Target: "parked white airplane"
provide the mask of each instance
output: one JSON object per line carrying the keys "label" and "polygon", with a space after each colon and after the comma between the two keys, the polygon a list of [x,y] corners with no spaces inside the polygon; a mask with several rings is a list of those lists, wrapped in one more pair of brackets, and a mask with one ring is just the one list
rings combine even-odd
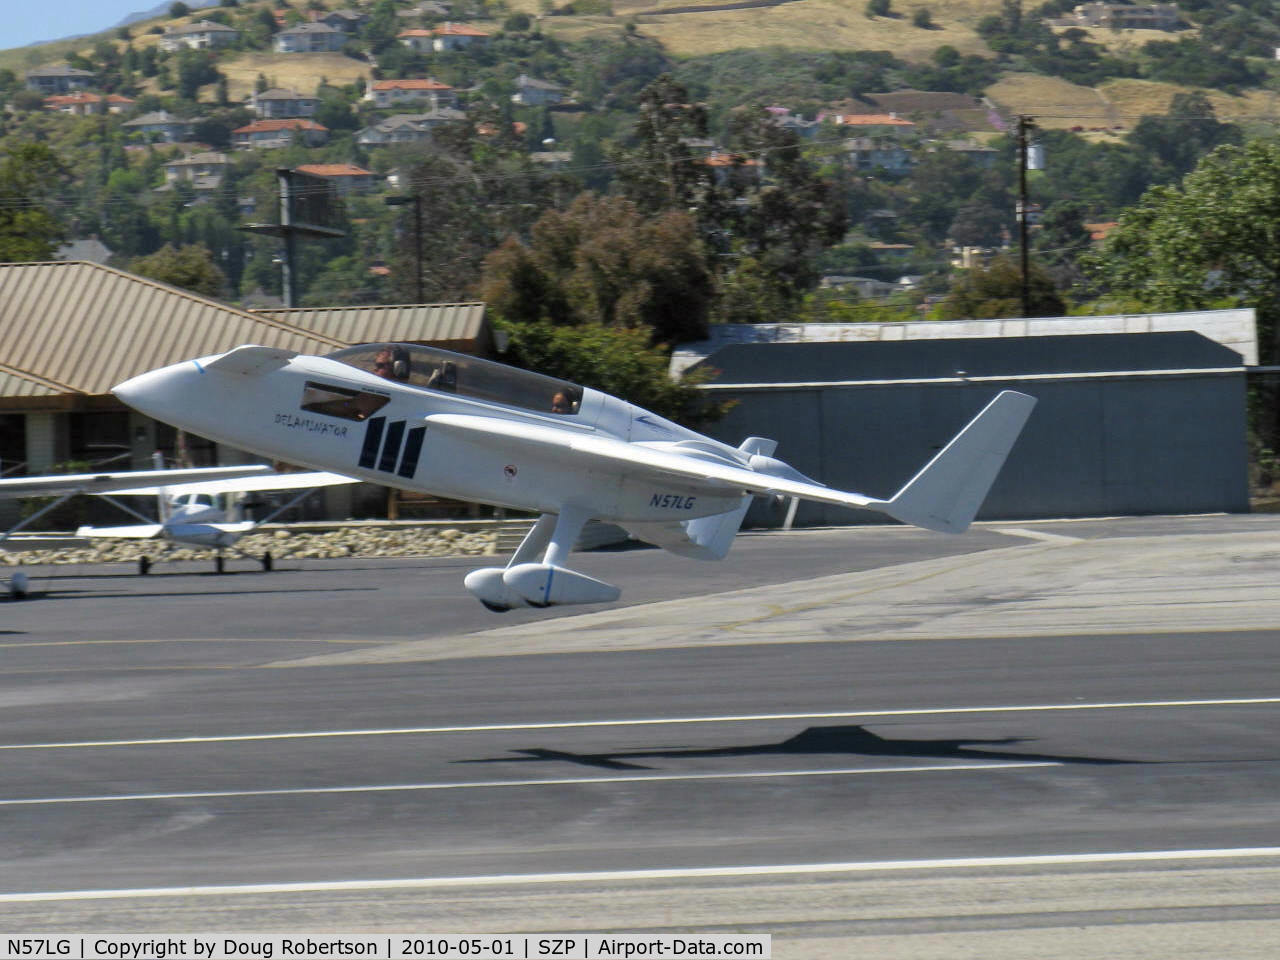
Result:
{"label": "parked white airplane", "polygon": [[[48,513],[71,497],[82,494],[98,494],[120,492],[146,484],[170,482],[210,481],[276,475],[270,466],[251,465],[205,468],[48,475],[0,479],[0,499],[11,499],[46,496],[54,496],[54,500],[0,535],[0,549],[13,536]],[[26,596],[28,581],[26,574],[19,570],[13,572],[8,579],[10,593],[17,599]]]}
{"label": "parked white airplane", "polygon": [[[173,545],[214,549],[216,570],[221,573],[224,567],[224,550],[230,549],[250,559],[258,560],[266,571],[272,570],[272,555],[267,551],[261,558],[251,557],[234,546],[242,536],[286,511],[319,487],[359,482],[352,477],[326,472],[272,473],[267,475],[134,487],[109,493],[94,492],[144,522],[136,525],[102,527],[82,526],[76,535],[91,538],[158,540],[166,553]],[[218,505],[218,499],[252,491],[302,490],[297,495],[259,521],[229,520],[229,510]],[[158,520],[153,521],[114,498],[127,495],[155,496]],[[139,558],[139,573],[145,575],[153,564],[150,556]]]}
{"label": "parked white airplane", "polygon": [[338,471],[385,485],[541,513],[540,518],[505,568],[476,569],[465,578],[465,587],[489,609],[612,601],[618,588],[565,567],[570,549],[587,519],[609,520],[674,553],[705,560],[725,557],[754,494],[774,494],[879,511],[907,523],[949,533],[967,529],[1036,402],[1012,390],[1000,393],[939,453],[888,501],[828,488],[772,457],[777,442],[752,436],[735,449],[609,395],[539,374],[433,348],[401,344],[367,344],[320,357],[253,345],[151,371],[120,384],[112,391],[125,403],[158,420],[235,447],[318,469]]}

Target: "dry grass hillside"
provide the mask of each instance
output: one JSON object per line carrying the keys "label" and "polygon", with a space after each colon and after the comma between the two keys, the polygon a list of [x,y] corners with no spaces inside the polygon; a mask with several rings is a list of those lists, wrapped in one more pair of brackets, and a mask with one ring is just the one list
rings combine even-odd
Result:
{"label": "dry grass hillside", "polygon": [[[745,48],[780,46],[796,49],[887,50],[908,61],[926,61],[940,45],[949,44],[964,53],[991,55],[975,29],[979,20],[1000,10],[1001,0],[892,0],[892,17],[868,18],[864,0],[782,0],[770,6],[737,7],[732,0],[612,0],[612,16],[541,16],[542,30],[570,41],[620,32],[631,23],[639,33],[659,39],[675,56],[687,57]],[[1092,136],[1113,136],[1144,114],[1164,113],[1172,96],[1186,88],[1148,81],[1116,80],[1091,90],[1054,78],[1028,74],[1008,74],[986,92],[1002,110],[1036,116],[1044,127],[1081,128]],[[369,64],[334,53],[280,54],[264,51],[228,55],[220,61],[233,101],[245,98],[261,74],[273,85],[310,91],[323,80],[343,84],[369,74]],[[0,65],[20,73],[37,65],[59,61],[76,49],[87,52],[98,38],[107,38],[123,46],[112,30],[95,37],[0,52]],[[1275,118],[1280,112],[1280,96],[1257,90],[1242,97],[1209,95],[1222,118]],[[1090,30],[1091,39],[1119,53],[1131,53],[1150,39],[1169,36],[1155,30]],[[201,10],[175,21],[166,17],[131,25],[132,43],[140,48],[156,43],[157,36],[148,30],[201,19]],[[509,0],[511,10],[537,15],[545,0]],[[917,28],[911,19],[920,8],[929,9],[934,29]],[[321,0],[330,10],[349,5],[349,0]],[[268,0],[250,4],[242,0],[242,8],[273,4]],[[212,97],[212,86],[202,93]]]}
{"label": "dry grass hillside", "polygon": [[270,85],[310,93],[323,81],[338,85],[350,84],[360,77],[369,78],[370,66],[367,62],[351,58],[335,52],[320,53],[279,54],[264,52],[250,52],[223,59],[219,64],[219,70],[227,77],[229,98],[233,101],[246,99],[253,91],[258,75],[266,77]]}
{"label": "dry grass hillside", "polygon": [[[1076,85],[1060,79],[1031,74],[1010,73],[987,90],[987,96],[1005,113],[1031,115],[1044,128],[1079,129],[1095,137],[1122,135],[1144,115],[1160,115],[1166,113],[1174,96],[1194,89],[1173,84],[1133,79],[1110,80],[1095,89]],[[1219,118],[1225,120],[1280,120],[1280,94],[1258,90],[1239,97],[1213,91],[1207,94]]]}
{"label": "dry grass hillside", "polygon": [[[613,16],[555,16],[542,18],[542,29],[570,40],[614,30],[630,20],[640,34],[657,38],[676,56],[690,56],[774,45],[800,49],[887,50],[906,60],[926,60],[938,46],[949,44],[966,53],[990,54],[974,27],[980,18],[1000,10],[1000,0],[950,0],[946,3],[932,3],[921,0],[893,0],[893,17],[867,18],[863,0],[785,0],[773,6],[734,8],[731,0],[613,0]],[[912,16],[918,8],[929,8],[936,28],[926,30],[912,26]],[[511,0],[512,8],[536,15],[540,0]],[[662,10],[695,7],[699,11],[664,14]]]}

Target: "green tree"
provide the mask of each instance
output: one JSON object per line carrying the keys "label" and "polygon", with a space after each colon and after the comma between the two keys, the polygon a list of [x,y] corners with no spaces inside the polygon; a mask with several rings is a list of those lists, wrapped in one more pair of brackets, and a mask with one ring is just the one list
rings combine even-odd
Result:
{"label": "green tree", "polygon": [[137,274],[208,297],[219,297],[227,280],[216,263],[208,248],[191,244],[178,247],[167,244],[153,254],[136,259],[130,263],[130,269]]}
{"label": "green tree", "polygon": [[[718,202],[713,206],[704,201],[704,223],[728,231],[741,268],[743,255],[758,265],[780,299],[796,305],[805,293],[816,285],[819,278],[816,262],[822,251],[843,238],[848,222],[842,190],[805,155],[799,137],[793,130],[780,126],[766,110],[757,108],[738,111],[731,117],[727,137],[730,147],[745,161],[711,198]],[[728,203],[722,194],[726,191],[734,195]]]}
{"label": "green tree", "polygon": [[1149,156],[1153,182],[1164,183],[1180,179],[1192,170],[1201,157],[1223,143],[1240,143],[1243,139],[1240,129],[1233,125],[1219,122],[1212,104],[1202,91],[1175,94],[1165,117],[1143,116],[1127,139],[1129,143]]}
{"label": "green tree", "polygon": [[711,188],[710,169],[695,152],[690,143],[708,138],[708,119],[705,105],[692,102],[688,90],[665,73],[647,86],[641,94],[633,136],[636,146],[622,157],[617,176],[625,195],[647,213],[669,208],[686,209],[702,202]]}
{"label": "green tree", "polygon": [[[973,319],[1015,317],[1022,315],[1021,290],[1021,272],[1018,264],[1006,257],[997,257],[987,268],[976,268],[966,272],[954,286],[949,300],[944,303],[940,312],[942,319]],[[1065,304],[1045,272],[1032,262],[1028,276],[1030,317],[1059,316],[1065,312]]]}
{"label": "green tree", "polygon": [[[1123,216],[1093,267],[1114,293],[1134,298],[1154,310],[1187,310],[1226,305],[1254,306],[1258,312],[1260,360],[1263,365],[1280,363],[1280,236],[1274,226],[1280,219],[1280,140],[1268,138],[1221,146],[1206,156],[1178,185],[1155,187],[1147,192],[1137,206]],[[1257,413],[1259,434],[1268,447],[1280,450],[1280,403],[1274,388],[1267,389]]]}
{"label": "green tree", "polygon": [[867,17],[886,17],[890,15],[891,9],[891,0],[868,0],[865,10]]}
{"label": "green tree", "polygon": [[68,171],[59,158],[46,144],[26,142],[10,147],[0,160],[0,262],[40,261],[52,259],[57,247],[67,236],[65,228],[54,208],[55,191],[66,181]]}
{"label": "green tree", "polygon": [[656,342],[672,344],[704,337],[712,287],[692,218],[686,213],[671,211],[646,218],[630,200],[582,194],[564,211],[547,211],[536,221],[528,245],[511,238],[486,259],[482,283],[482,295],[498,314],[512,320],[574,326],[592,324],[641,329]]}

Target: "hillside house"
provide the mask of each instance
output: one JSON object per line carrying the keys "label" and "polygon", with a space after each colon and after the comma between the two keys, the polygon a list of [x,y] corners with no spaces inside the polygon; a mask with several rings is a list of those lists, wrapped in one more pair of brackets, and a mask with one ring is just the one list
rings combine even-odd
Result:
{"label": "hillside house", "polygon": [[339,194],[344,196],[353,193],[365,193],[374,187],[379,178],[375,173],[352,164],[336,163],[338,164],[306,164],[296,167],[297,172],[325,178],[334,184]]}
{"label": "hillside house", "polygon": [[474,45],[482,45],[488,41],[490,35],[469,25],[447,22],[432,29],[435,36],[433,47],[435,51],[440,52],[454,50],[462,50]]}
{"label": "hillside house", "polygon": [[151,142],[165,142],[172,143],[190,139],[195,121],[177,117],[164,110],[144,114],[123,123],[122,127],[128,132]]}
{"label": "hillside house", "polygon": [[166,163],[164,167],[166,186],[170,188],[179,183],[190,183],[197,193],[211,192],[221,187],[226,173],[230,167],[230,160],[224,152],[205,152],[191,155]]}
{"label": "hillside house", "polygon": [[456,103],[456,95],[452,86],[430,78],[407,78],[374,81],[368,88],[363,99],[371,101],[379,108],[385,108],[407,101],[426,101],[433,109],[452,108]]}
{"label": "hillside house", "polygon": [[79,90],[83,90],[95,84],[96,78],[92,72],[71,67],[65,64],[39,67],[24,74],[26,88],[50,95],[70,93]]}
{"label": "hillside house", "polygon": [[1093,2],[1074,7],[1073,13],[1074,21],[1082,26],[1099,27],[1118,29],[1151,29],[1168,31],[1177,29],[1180,23],[1177,5],[1173,3],[1139,4],[1129,4]]}
{"label": "hillside house", "polygon": [[425,0],[409,8],[396,11],[396,16],[405,19],[436,19],[448,17],[452,11],[452,4],[438,0]]}
{"label": "hillside house", "polygon": [[207,20],[197,22],[167,30],[158,40],[158,46],[164,51],[175,52],[181,49],[217,49],[233,45],[239,39],[239,31],[225,25]]}
{"label": "hillside house", "polygon": [[318,105],[318,98],[282,88],[274,88],[250,95],[245,104],[257,117],[265,119],[307,117],[313,116]]}
{"label": "hillside house", "polygon": [[831,122],[844,132],[860,137],[890,136],[914,133],[916,125],[912,122],[901,118],[891,112],[890,114],[820,114],[817,120]]}
{"label": "hillside house", "polygon": [[423,142],[431,140],[431,130],[440,125],[467,119],[463,111],[445,107],[422,114],[397,114],[369,126],[358,132],[355,139],[362,145],[382,145],[393,143]]}
{"label": "hillside house", "polygon": [[277,33],[273,41],[274,51],[281,53],[330,52],[341,50],[347,41],[347,34],[322,22],[304,23]]}
{"label": "hillside house", "polygon": [[470,46],[487,42],[490,34],[467,25],[447,22],[436,27],[421,29],[409,29],[398,32],[397,37],[401,43],[418,52],[440,52],[466,49]]}
{"label": "hillside house", "polygon": [[126,112],[136,104],[136,100],[116,94],[101,95],[83,91],[78,91],[74,93],[49,96],[43,100],[45,110],[76,115],[92,115],[105,113],[118,114]]}
{"label": "hillside house", "polygon": [[564,100],[563,88],[557,84],[531,77],[526,74],[522,74],[515,79],[516,92],[511,97],[511,102],[525,106],[547,106],[559,104]]}
{"label": "hillside house", "polygon": [[711,168],[716,182],[721,185],[734,184],[742,185],[759,182],[762,178],[763,166],[759,161],[739,155],[720,152],[712,152],[700,161]]}
{"label": "hillside house", "polygon": [[317,146],[327,142],[329,129],[307,118],[262,119],[232,131],[232,142],[236,149],[271,149],[285,147],[297,142],[305,146]]}
{"label": "hillside house", "polygon": [[327,25],[346,34],[355,34],[362,25],[368,21],[369,16],[362,12],[347,8],[330,11],[322,16],[318,16],[316,21]]}
{"label": "hillside house", "polygon": [[890,138],[880,137],[855,137],[845,141],[844,146],[848,164],[855,171],[863,173],[879,170],[894,174],[908,174],[914,165],[912,153]]}

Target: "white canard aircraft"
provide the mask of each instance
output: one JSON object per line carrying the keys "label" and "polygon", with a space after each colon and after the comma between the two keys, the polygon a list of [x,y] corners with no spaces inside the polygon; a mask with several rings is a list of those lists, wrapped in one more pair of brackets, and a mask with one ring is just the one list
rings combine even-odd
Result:
{"label": "white canard aircraft", "polygon": [[[72,497],[83,494],[102,494],[117,493],[149,484],[224,480],[276,475],[270,466],[254,464],[250,465],[201,468],[29,476],[0,479],[0,499],[11,499],[52,496],[53,500],[0,535],[0,548],[16,546],[9,539]],[[10,592],[14,598],[26,597],[29,577],[18,569],[7,578]]]}
{"label": "white canard aircraft", "polygon": [[617,398],[548,376],[430,347],[384,343],[355,346],[321,357],[252,345],[146,372],[113,388],[117,398],[159,421],[261,455],[405,489],[535,512],[541,515],[506,567],[475,570],[465,577],[465,587],[489,609],[613,601],[619,589],[566,567],[569,552],[587,519],[617,523],[639,538],[686,557],[718,560],[726,556],[753,495],[778,495],[879,511],[904,522],[947,533],[967,530],[1036,401],[1012,390],[1001,392],[897,494],[886,500],[825,487],[772,456],[777,442],[753,436],[734,449]]}
{"label": "white canard aircraft", "polygon": [[[264,475],[202,480],[127,488],[110,493],[92,492],[141,520],[141,524],[108,527],[82,526],[77,531],[78,536],[95,539],[159,540],[164,552],[176,546],[204,548],[215,551],[215,568],[220,574],[224,568],[224,551],[229,550],[261,563],[264,570],[270,571],[274,562],[269,551],[260,558],[252,557],[235,546],[242,536],[289,509],[317,488],[358,482],[353,477],[327,472],[308,471],[295,473],[269,473]],[[298,494],[260,520],[230,520],[229,511],[217,502],[222,498],[232,498],[245,493],[300,489]],[[157,520],[153,521],[115,498],[130,496],[155,496]],[[138,561],[139,573],[146,575],[153,560],[144,554]]]}

